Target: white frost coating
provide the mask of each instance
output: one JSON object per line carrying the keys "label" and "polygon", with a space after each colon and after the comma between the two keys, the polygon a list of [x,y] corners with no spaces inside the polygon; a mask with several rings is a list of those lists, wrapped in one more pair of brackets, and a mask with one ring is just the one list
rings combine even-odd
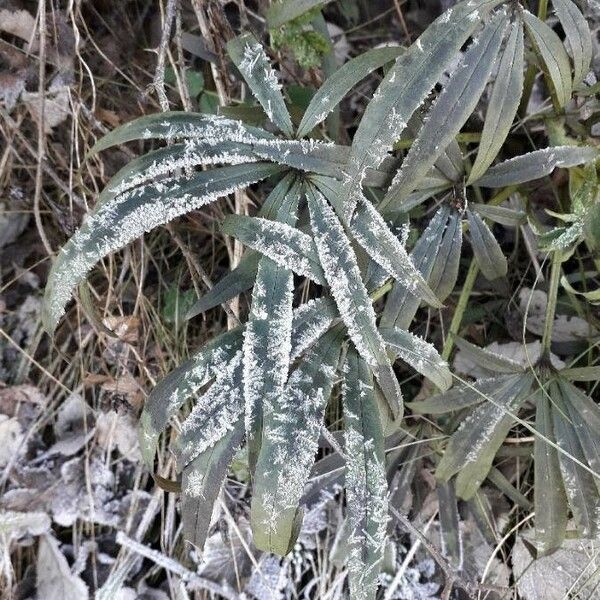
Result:
{"label": "white frost coating", "polygon": [[293,316],[293,277],[291,271],[282,272],[270,259],[261,259],[252,296],[251,311],[244,336],[243,353],[243,375],[246,431],[251,433],[257,410],[263,411],[267,414],[274,410],[282,395],[287,377],[290,360]]}
{"label": "white frost coating", "polygon": [[[98,211],[87,218],[84,225],[61,250],[54,269],[51,273],[47,287],[45,309],[50,323],[55,324],[64,312],[64,307],[70,299],[72,290],[101,258],[125,246],[130,242],[156,227],[168,223],[181,215],[197,209],[250,184],[260,180],[265,176],[250,172],[244,180],[240,178],[236,184],[225,186],[217,191],[206,191],[216,184],[210,180],[200,185],[192,192],[179,190],[185,187],[186,181],[171,180],[153,185],[155,194],[122,215],[118,215],[119,207],[129,201],[135,202],[147,188],[138,188],[117,197],[101,207]],[[170,191],[168,200],[159,194]],[[100,231],[106,232],[99,236]]]}
{"label": "white frost coating", "polygon": [[188,464],[200,454],[220,440],[227,432],[232,430],[238,418],[242,414],[244,407],[242,390],[240,388],[242,365],[242,353],[240,350],[219,374],[209,390],[196,400],[193,410],[184,422],[181,428],[178,444],[182,467]]}
{"label": "white frost coating", "polygon": [[283,223],[257,217],[251,219],[258,231],[245,231],[241,239],[249,247],[263,254],[282,267],[290,269],[296,273],[322,283],[323,277],[319,270],[319,266],[308,258],[311,255],[316,257],[316,251],[311,237],[299,230]]}
{"label": "white frost coating", "polygon": [[319,339],[331,325],[337,315],[337,311],[332,307],[331,308],[326,304],[327,300],[323,298],[319,298],[307,302],[299,306],[294,312],[294,316],[293,331],[298,333],[292,336],[292,352],[290,356],[290,361],[293,361],[301,355]]}
{"label": "white frost coating", "polygon": [[312,227],[321,265],[342,319],[348,330],[349,335],[360,354],[378,375],[380,366],[388,361],[384,342],[377,329],[375,313],[366,288],[362,280],[359,268],[353,250],[340,222],[322,194],[316,192],[309,200],[309,205]]}

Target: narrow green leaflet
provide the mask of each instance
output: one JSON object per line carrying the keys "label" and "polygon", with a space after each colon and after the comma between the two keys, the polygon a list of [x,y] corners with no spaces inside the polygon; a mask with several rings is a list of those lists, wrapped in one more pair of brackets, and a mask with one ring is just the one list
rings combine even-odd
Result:
{"label": "narrow green leaflet", "polygon": [[[263,256],[259,263],[256,280],[253,290],[251,308],[244,335],[243,354],[243,392],[245,407],[245,419],[250,466],[253,467],[259,452],[263,415],[279,403],[287,379],[290,360],[293,319],[293,274],[289,268],[283,268],[269,258]],[[296,223],[302,185],[299,180],[294,180],[276,216],[278,221],[263,220],[266,224],[288,227]]]}
{"label": "narrow green leaflet", "polygon": [[481,34],[465,53],[462,64],[452,77],[432,107],[424,124],[380,206],[382,211],[395,204],[401,203],[414,191],[445,149],[454,139],[475,108],[484,90],[496,60],[508,22],[507,13],[501,12],[485,26]]}
{"label": "narrow green leaflet", "polygon": [[186,361],[170,373],[156,385],[146,400],[140,419],[139,440],[144,463],[151,469],[153,468],[157,442],[160,435],[167,426],[170,418],[176,414],[186,400],[194,395],[226,368],[228,364],[242,348],[242,328],[237,328],[214,338]]}
{"label": "narrow green leaflet", "polygon": [[461,424],[457,431],[452,435],[436,471],[436,477],[447,482],[452,476],[458,473],[456,484],[457,495],[465,500],[472,497],[486,477],[492,465],[496,453],[514,422],[513,415],[525,400],[532,384],[533,376],[528,373],[508,378],[504,384],[489,395],[489,400],[476,408]]}
{"label": "narrow green leaflet", "polygon": [[463,553],[462,538],[460,530],[458,507],[454,483],[449,482],[445,483],[438,483],[437,490],[439,509],[440,533],[442,554],[449,559],[452,567],[458,571],[462,570],[463,564]]}
{"label": "narrow green leaflet", "polygon": [[376,208],[363,196],[359,202],[357,209],[351,223],[350,230],[353,236],[374,262],[379,265],[402,286],[414,293],[429,304],[438,308],[442,305],[423,277],[413,264],[404,247],[398,238],[390,229]]}
{"label": "narrow green leaflet", "polygon": [[508,358],[495,353],[483,348],[474,345],[461,338],[455,338],[455,343],[465,357],[474,362],[479,366],[490,371],[501,373],[517,373],[523,370],[520,364]]}
{"label": "narrow green leaflet", "polygon": [[[544,440],[536,436],[534,444],[534,502],[536,539],[539,555],[547,555],[560,547],[565,536],[568,512],[567,500],[561,474],[558,451]],[[538,433],[548,439],[554,441],[554,436],[550,401],[544,392],[537,395],[535,428]]]}
{"label": "narrow green leaflet", "polygon": [[398,139],[415,110],[420,106],[461,47],[478,26],[480,19],[504,0],[470,0],[460,2],[435,20],[406,52],[399,56],[395,64],[387,73],[368,106],[353,140],[352,151],[344,182],[342,202],[347,220],[352,216],[357,200],[356,195],[367,167],[378,166]]}
{"label": "narrow green leaflet", "polygon": [[194,407],[182,425],[176,444],[179,468],[181,470],[188,466],[195,458],[214,445],[232,429],[244,411],[244,402],[242,386],[242,353],[240,350],[226,366],[218,373],[214,382],[206,392],[195,399]]}
{"label": "narrow green leaflet", "polygon": [[348,350],[343,389],[343,406],[345,430],[345,452],[347,457],[345,485],[347,498],[348,538],[348,569],[351,598],[358,600],[375,600],[379,572],[384,553],[387,521],[387,484],[385,470],[384,437],[375,399],[372,374],[368,366],[352,347]]}
{"label": "narrow green leaflet", "polygon": [[452,384],[452,375],[446,362],[441,357],[433,345],[405,330],[398,328],[379,330],[388,347],[401,359],[407,363],[437,386],[442,391],[448,390]]}
{"label": "narrow green leaflet", "polygon": [[[558,381],[562,392],[568,399],[568,401],[578,413],[582,416],[582,420],[589,425],[596,435],[600,435],[600,407],[588,396],[581,391],[577,387],[562,381]],[[561,372],[561,377],[565,377],[564,372],[569,370],[565,370]]]}
{"label": "narrow green leaflet", "polygon": [[406,403],[412,411],[420,414],[439,415],[461,410],[484,402],[487,396],[491,396],[500,389],[509,388],[518,381],[521,375],[509,375],[479,379],[476,383],[469,384],[461,384],[453,387],[444,393],[434,395],[423,400]]}
{"label": "narrow green leaflet", "polygon": [[238,266],[224,276],[205,294],[199,298],[189,310],[186,315],[186,319],[190,319],[204,312],[229,301],[244,292],[248,290],[253,286],[256,276],[260,254],[255,252],[246,252],[242,258]]}
{"label": "narrow green leaflet", "polygon": [[316,342],[332,325],[339,317],[337,309],[334,301],[326,296],[306,302],[300,305],[294,312],[292,332],[292,352],[290,358],[291,361],[295,360]]}
{"label": "narrow green leaflet", "polygon": [[484,218],[503,225],[507,227],[517,227],[526,223],[527,219],[527,215],[525,211],[510,208],[502,206],[495,206],[487,204],[469,203],[469,208]]}
{"label": "narrow green leaflet", "polygon": [[522,14],[529,35],[545,66],[545,72],[559,107],[563,108],[571,98],[572,90],[572,83],[571,68],[568,56],[564,46],[558,35],[546,24],[528,11],[524,10]]}
{"label": "narrow green leaflet", "polygon": [[[444,300],[453,288],[457,277],[462,241],[462,231],[460,223],[460,218],[457,211],[451,211],[448,206],[442,206],[436,213],[419,239],[411,254],[412,262],[421,273],[440,300]],[[420,298],[399,284],[395,284],[388,296],[381,321],[381,328],[388,328],[396,326],[402,329],[408,329],[416,313],[421,302]]]}
{"label": "narrow green leaflet", "polygon": [[573,424],[570,420],[567,405],[569,398],[563,394],[559,384],[555,383],[551,386],[550,395],[553,401],[552,410],[555,437],[558,445],[566,454],[560,453],[559,460],[565,486],[566,493],[578,530],[583,537],[596,537],[600,530],[600,499],[599,490],[594,479],[593,475],[576,463],[573,458],[585,464],[586,460],[578,435]]}
{"label": "narrow green leaflet", "polygon": [[184,538],[191,543],[201,552],[204,547],[212,519],[214,505],[219,495],[229,467],[237,450],[241,444],[244,432],[243,418],[239,418],[232,426],[231,430],[214,445],[195,458],[193,462],[184,468],[182,475],[182,500],[181,507]]}
{"label": "narrow green leaflet", "polygon": [[350,60],[330,76],[316,92],[305,112],[297,132],[297,137],[303,137],[307,135],[320,123],[325,119],[353,87],[375,70],[396,59],[405,50],[400,47],[385,47],[372,49]]}
{"label": "narrow green leaflet", "polygon": [[282,267],[289,269],[322,285],[325,281],[323,273],[315,246],[311,237],[298,229],[282,223],[256,217],[250,217],[239,215],[229,215],[224,221],[222,227],[223,232],[236,238],[252,249],[261,253]]}
{"label": "narrow green leaflet", "polygon": [[388,357],[384,341],[377,329],[375,313],[366,288],[363,282],[354,252],[340,221],[321,193],[314,189],[309,189],[307,193],[312,229],[320,260],[326,278],[342,319],[348,330],[349,335],[361,355],[372,368],[395,417],[402,413],[402,398],[399,386]]}
{"label": "narrow green leaflet", "polygon": [[593,54],[593,50],[592,35],[588,24],[585,18],[574,2],[570,0],[552,0],[552,3],[568,40],[573,59],[574,69],[574,85],[577,86],[581,83],[589,72]]}
{"label": "narrow green leaflet", "polygon": [[505,276],[508,270],[508,265],[505,257],[498,243],[490,229],[482,219],[475,213],[468,209],[467,214],[472,247],[474,252],[475,258],[482,273],[487,279],[492,280]]}
{"label": "narrow green leaflet", "polygon": [[54,263],[50,272],[44,298],[43,319],[45,328],[49,331],[54,330],[76,285],[84,280],[89,270],[102,258],[112,252],[120,249],[146,232],[160,225],[166,224],[181,215],[201,207],[244,187],[261,180],[278,171],[279,167],[269,164],[256,164],[228,166],[197,173],[186,179],[176,179],[140,187],[119,196],[90,214],[82,226],[61,250]]}
{"label": "narrow green leaflet", "polygon": [[324,6],[332,0],[278,0],[277,2],[273,2],[267,11],[266,17],[269,29],[275,29],[317,7]]}
{"label": "narrow green leaflet", "polygon": [[588,382],[593,382],[600,381],[600,365],[595,367],[581,367],[562,369],[560,372],[561,377],[569,381]]}
{"label": "narrow green leaflet", "polygon": [[289,136],[293,135],[293,125],[281,91],[281,86],[263,47],[252,34],[246,33],[231,40],[227,44],[228,53],[247,83],[255,97],[261,105],[270,120],[285,134]]}
{"label": "narrow green leaflet", "polygon": [[600,154],[595,148],[588,146],[557,146],[539,150],[507,160],[490,168],[482,178],[477,181],[477,186],[496,188],[519,184],[535,180],[550,174],[557,167],[567,168],[595,161],[599,158]]}
{"label": "narrow green leaflet", "polygon": [[136,140],[157,139],[172,141],[179,139],[191,139],[216,144],[224,141],[245,143],[259,139],[276,139],[273,135],[260,128],[246,126],[241,121],[229,119],[221,116],[179,111],[157,113],[141,117],[127,123],[113,130],[99,140],[90,151],[90,156],[111,147]]}
{"label": "narrow green leaflet", "polygon": [[255,545],[262,550],[282,555],[287,554],[294,545],[302,520],[302,512],[298,506],[316,454],[326,406],[331,392],[344,334],[344,328],[338,327],[325,334],[308,352],[297,368],[291,374],[282,396],[272,398],[273,404],[264,412],[262,442],[256,466],[251,511],[251,521]]}
{"label": "narrow green leaflet", "polygon": [[520,18],[511,25],[511,32],[504,50],[488,106],[477,157],[469,176],[467,183],[471,184],[483,175],[491,165],[498,154],[509,133],[520,103],[523,91],[524,73],[524,51],[523,24]]}

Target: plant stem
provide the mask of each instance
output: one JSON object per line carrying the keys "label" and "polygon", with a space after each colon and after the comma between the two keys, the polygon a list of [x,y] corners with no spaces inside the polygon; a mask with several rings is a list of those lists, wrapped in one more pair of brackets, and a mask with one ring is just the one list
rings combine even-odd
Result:
{"label": "plant stem", "polygon": [[552,256],[552,266],[549,286],[547,303],[542,344],[542,350],[543,354],[549,354],[551,346],[551,341],[557,302],[558,289],[560,281],[562,258],[562,253],[559,251],[555,251]]}
{"label": "plant stem", "polygon": [[453,317],[451,323],[444,345],[442,352],[442,358],[447,361],[452,351],[454,344],[454,340],[459,331],[465,311],[477,277],[479,270],[476,260],[472,259]]}

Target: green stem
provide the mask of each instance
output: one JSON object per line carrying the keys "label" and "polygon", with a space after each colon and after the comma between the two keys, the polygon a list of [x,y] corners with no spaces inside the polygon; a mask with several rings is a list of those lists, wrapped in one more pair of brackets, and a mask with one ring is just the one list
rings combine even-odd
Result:
{"label": "green stem", "polygon": [[542,344],[542,350],[543,354],[549,354],[551,346],[551,341],[557,303],[557,299],[561,273],[562,255],[561,251],[555,251],[552,256],[552,266],[549,286]]}
{"label": "green stem", "polygon": [[447,361],[449,358],[454,346],[454,341],[459,332],[464,314],[467,307],[469,298],[472,292],[479,270],[476,260],[472,259],[453,317],[451,323],[444,345],[442,352],[442,358]]}

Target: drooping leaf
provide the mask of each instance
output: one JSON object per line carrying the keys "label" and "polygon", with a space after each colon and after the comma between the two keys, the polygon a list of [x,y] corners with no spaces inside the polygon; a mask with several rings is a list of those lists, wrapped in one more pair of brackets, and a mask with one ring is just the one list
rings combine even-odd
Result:
{"label": "drooping leaf", "polygon": [[[560,469],[559,458],[557,450],[540,437],[536,436],[534,444],[534,502],[536,539],[539,555],[549,554],[560,547],[565,536],[567,521],[568,506]],[[545,393],[537,394],[535,428],[538,433],[548,439],[554,441],[554,436],[550,401]]]}
{"label": "drooping leaf", "polygon": [[570,62],[564,46],[558,35],[545,23],[525,9],[522,14],[529,35],[544,64],[547,77],[559,107],[563,108],[571,98],[572,88],[572,80]]}
{"label": "drooping leaf", "polygon": [[429,304],[435,307],[441,307],[441,303],[430,288],[421,274],[415,267],[399,239],[390,229],[376,208],[363,196],[359,202],[354,216],[352,220],[350,230],[354,237],[375,263],[379,265],[402,286],[414,293]]}
{"label": "drooping leaf", "polygon": [[323,6],[332,0],[281,0],[272,4],[267,11],[266,17],[269,29],[275,29],[299,17],[309,11],[317,7]]}
{"label": "drooping leaf", "polygon": [[289,269],[322,285],[325,283],[324,276],[312,238],[298,229],[285,224],[256,217],[250,217],[239,215],[229,215],[223,223],[222,228],[223,232],[240,240],[247,246],[269,258],[282,267]]}
{"label": "drooping leaf", "polygon": [[265,111],[269,119],[285,134],[289,136],[293,135],[293,125],[281,91],[281,86],[264,49],[252,34],[246,33],[231,40],[227,44],[227,50],[229,55],[249,86],[253,94]]}
{"label": "drooping leaf", "polygon": [[[245,405],[245,420],[250,468],[253,467],[258,456],[262,426],[263,413],[279,402],[287,379],[290,360],[293,319],[293,272],[288,268],[282,267],[268,257],[262,257],[259,263],[256,280],[253,290],[250,312],[244,336],[243,353],[243,393]],[[276,226],[289,228],[296,223],[302,184],[297,178],[292,184],[276,215],[277,220],[259,219],[272,228]]]}
{"label": "drooping leaf", "polygon": [[421,104],[459,50],[476,28],[481,18],[503,0],[471,0],[460,2],[437,18],[413,44],[397,59],[395,64],[387,73],[368,106],[353,140],[352,151],[344,181],[342,201],[346,218],[350,218],[354,211],[357,199],[355,195],[363,179],[366,168],[370,166],[378,166],[401,134],[412,115]]}
{"label": "drooping leaf", "polygon": [[198,456],[213,446],[233,429],[244,410],[242,382],[242,354],[240,350],[217,375],[215,381],[205,393],[195,399],[194,407],[182,425],[176,445],[179,469],[183,470]]}
{"label": "drooping leaf", "polygon": [[459,348],[466,358],[472,361],[477,365],[487,370],[500,373],[517,373],[523,370],[520,364],[506,357],[483,348],[474,345],[461,338],[455,338],[455,345]]}
{"label": "drooping leaf", "polygon": [[516,376],[509,376],[502,386],[488,395],[488,401],[474,409],[472,413],[463,421],[457,431],[451,436],[443,456],[436,470],[436,477],[447,482],[454,474],[458,473],[456,484],[457,495],[465,500],[471,498],[488,474],[497,451],[500,447],[514,422],[513,415],[525,400],[532,384],[533,376],[528,373]]}
{"label": "drooping leaf", "polygon": [[438,415],[461,410],[475,405],[484,403],[487,397],[492,395],[500,389],[512,388],[521,375],[503,375],[501,376],[481,379],[471,384],[460,384],[443,393],[433,395],[423,400],[406,403],[415,412],[421,414]]}
{"label": "drooping leaf", "polygon": [[325,119],[353,87],[372,72],[397,58],[404,50],[400,47],[384,47],[372,49],[350,60],[332,74],[316,92],[304,114],[297,133],[298,137],[303,137],[307,135],[320,123]]}
{"label": "drooping leaf", "polygon": [[[442,206],[436,213],[419,239],[410,255],[414,265],[421,273],[438,298],[443,301],[454,287],[458,273],[460,254],[462,243],[462,232],[459,214],[455,211],[451,211],[448,206]],[[421,303],[421,299],[401,285],[395,284],[387,299],[381,322],[381,328],[387,328],[396,326],[402,329],[408,329]]]}
{"label": "drooping leaf", "polygon": [[594,161],[598,159],[600,153],[593,147],[559,146],[536,151],[510,159],[490,168],[482,178],[477,181],[477,186],[496,188],[519,184],[538,179],[550,174],[557,167],[567,168]]}
{"label": "drooping leaf", "polygon": [[572,53],[574,68],[574,85],[577,86],[584,80],[589,71],[593,55],[593,48],[592,35],[588,24],[585,18],[574,2],[570,0],[552,0],[552,3],[565,33]]}
{"label": "drooping leaf", "polygon": [[594,476],[574,461],[586,464],[586,459],[578,435],[573,424],[570,419],[567,404],[570,399],[563,394],[563,388],[555,383],[551,385],[552,411],[554,430],[557,444],[567,454],[559,453],[560,467],[565,485],[565,490],[578,530],[583,537],[596,537],[600,529],[600,493]]}
{"label": "drooping leaf", "polygon": [[448,390],[452,384],[452,375],[446,362],[441,357],[433,345],[403,329],[395,328],[380,330],[382,336],[387,345],[399,358],[407,363],[437,386],[442,391]]}
{"label": "drooping leaf", "polygon": [[527,221],[527,216],[524,211],[502,206],[494,206],[487,204],[469,203],[469,208],[484,218],[503,225],[507,227],[517,227],[523,224]]}
{"label": "drooping leaf", "polygon": [[490,229],[482,219],[475,213],[469,210],[467,212],[471,242],[476,260],[482,273],[487,279],[492,280],[506,275],[508,270],[508,265],[505,257],[499,245]]}
{"label": "drooping leaf", "polygon": [[156,385],[146,400],[140,419],[139,441],[143,459],[149,469],[153,468],[157,442],[160,435],[167,426],[170,418],[176,414],[186,400],[194,395],[226,368],[228,364],[241,349],[242,343],[242,328],[237,328],[214,338],[188,360],[174,370]]}
{"label": "drooping leaf", "polygon": [[481,35],[470,47],[465,54],[461,65],[451,78],[430,111],[424,124],[380,206],[382,211],[395,204],[403,201],[413,192],[444,150],[454,139],[475,108],[484,90],[496,60],[508,22],[507,14],[501,11],[485,27]]}
{"label": "drooping leaf", "polygon": [[251,509],[251,521],[255,545],[260,549],[282,555],[287,554],[295,542],[302,520],[302,512],[298,506],[316,454],[326,406],[331,390],[345,329],[338,327],[325,334],[307,353],[299,365],[291,374],[282,395],[273,399],[273,405],[264,408],[262,442],[255,471],[254,486]]}
{"label": "drooping leaf", "polygon": [[363,282],[353,249],[338,218],[321,193],[314,189],[309,189],[307,194],[312,230],[323,270],[342,319],[348,330],[349,335],[361,355],[373,370],[395,417],[402,412],[402,399],[400,389],[389,360],[383,340],[377,329],[375,313]]}
{"label": "drooping leaf", "polygon": [[345,435],[345,452],[347,457],[346,476],[347,511],[349,532],[348,543],[348,570],[352,598],[364,600],[375,599],[378,576],[383,558],[387,521],[387,484],[384,466],[385,458],[383,433],[375,400],[372,374],[368,366],[352,347],[348,352],[345,373],[343,391]]}
{"label": "drooping leaf", "polygon": [[141,139],[159,139],[167,141],[172,141],[180,139],[192,139],[198,142],[205,142],[211,144],[217,144],[225,141],[245,143],[259,139],[276,139],[273,135],[260,128],[246,126],[241,121],[229,119],[216,115],[178,111],[162,113],[157,113],[140,117],[121,126],[108,133],[97,142],[90,151],[91,155],[114,146]]}
{"label": "drooping leaf", "polygon": [[179,216],[203,206],[239,189],[261,180],[278,171],[279,167],[269,164],[254,163],[249,165],[228,166],[197,173],[185,179],[177,179],[140,187],[121,195],[90,214],[82,226],[61,250],[52,267],[45,292],[43,316],[44,325],[48,331],[53,331],[76,285],[84,279],[88,272],[101,258],[123,247],[146,232]]}
{"label": "drooping leaf", "polygon": [[477,157],[469,176],[467,183],[471,184],[483,175],[495,159],[508,135],[519,106],[523,90],[524,51],[523,26],[521,19],[517,19],[511,26],[511,32],[504,50],[488,106]]}
{"label": "drooping leaf", "polygon": [[182,499],[181,508],[184,538],[191,543],[201,552],[205,544],[212,518],[214,504],[218,497],[224,480],[234,455],[241,443],[244,432],[244,419],[240,417],[232,426],[231,430],[214,445],[207,449],[184,468],[182,475]]}

